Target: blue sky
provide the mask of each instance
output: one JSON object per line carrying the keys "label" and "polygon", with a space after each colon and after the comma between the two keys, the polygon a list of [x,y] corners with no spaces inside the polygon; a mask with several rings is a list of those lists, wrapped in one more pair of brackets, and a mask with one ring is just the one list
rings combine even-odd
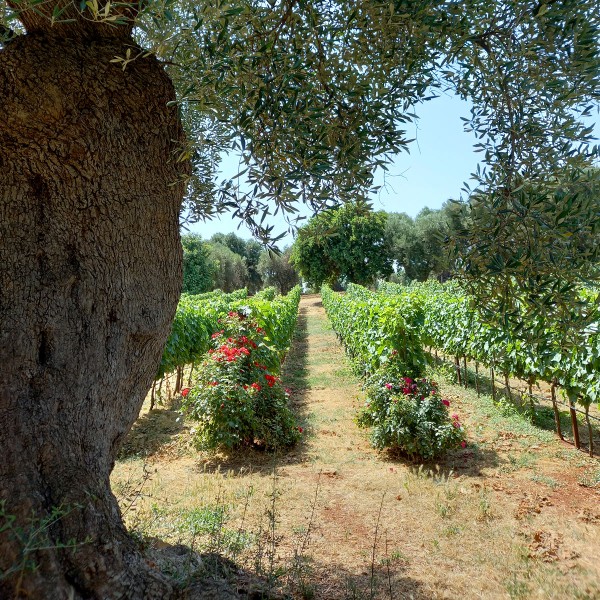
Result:
{"label": "blue sky", "polygon": [[[392,212],[404,212],[414,217],[423,207],[438,208],[447,200],[459,198],[463,184],[478,165],[479,155],[472,150],[476,139],[473,134],[464,132],[461,117],[469,117],[469,105],[455,96],[443,96],[426,103],[419,109],[420,118],[417,124],[408,125],[407,136],[415,139],[410,148],[410,153],[403,153],[398,156],[385,175],[379,173],[376,178],[376,185],[383,185],[382,189],[372,199],[374,209]],[[218,219],[190,226],[190,230],[207,239],[217,232],[234,232],[242,238],[251,238],[250,232],[243,225],[238,229],[238,222],[227,215]],[[232,176],[237,168],[237,158],[223,161],[222,178]],[[275,217],[271,222],[279,234],[288,227],[281,219]],[[290,234],[281,245],[291,244],[293,240]],[[600,127],[597,122],[596,131],[600,136]]]}

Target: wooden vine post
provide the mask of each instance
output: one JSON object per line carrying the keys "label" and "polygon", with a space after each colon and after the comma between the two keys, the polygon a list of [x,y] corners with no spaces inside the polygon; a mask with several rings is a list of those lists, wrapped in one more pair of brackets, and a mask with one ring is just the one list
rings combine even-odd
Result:
{"label": "wooden vine post", "polygon": [[461,371],[460,364],[460,360],[458,355],[456,355],[455,358],[455,363],[457,375],[458,385],[462,385]]}
{"label": "wooden vine post", "polygon": [[480,394],[479,385],[479,379],[478,375],[479,365],[478,361],[475,361],[475,384],[477,396],[481,395]]}
{"label": "wooden vine post", "polygon": [[591,424],[589,417],[589,403],[585,405],[585,415],[586,423],[588,428],[589,444],[589,456],[593,458],[593,432]]}
{"label": "wooden vine post", "polygon": [[155,402],[156,382],[156,380],[154,380],[152,385],[151,392],[150,407],[150,411],[154,410]]}
{"label": "wooden vine post", "polygon": [[513,399],[511,391],[509,382],[509,378],[508,373],[505,372],[504,374],[504,378],[506,390],[508,395],[508,399],[512,401]]}
{"label": "wooden vine post", "polygon": [[187,385],[189,388],[192,384],[192,375],[195,367],[195,363],[193,362],[190,369]]}
{"label": "wooden vine post", "polygon": [[552,401],[555,420],[555,424],[557,433],[561,440],[564,440],[564,437],[562,433],[560,419],[560,415],[557,403],[556,396],[556,389],[557,383],[554,379],[551,385],[551,395]]}
{"label": "wooden vine post", "polygon": [[570,398],[569,402],[569,406],[571,419],[572,428],[574,439],[575,447],[580,450],[581,447],[579,433],[576,411],[572,400]]}
{"label": "wooden vine post", "polygon": [[534,425],[536,418],[535,405],[533,395],[533,377],[529,377],[527,382],[528,384],[528,390],[529,402],[531,409],[531,420]]}

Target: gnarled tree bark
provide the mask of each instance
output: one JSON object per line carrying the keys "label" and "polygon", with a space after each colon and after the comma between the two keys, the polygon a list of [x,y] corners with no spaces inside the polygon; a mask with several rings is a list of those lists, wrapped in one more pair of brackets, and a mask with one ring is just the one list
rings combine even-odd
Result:
{"label": "gnarled tree bark", "polygon": [[123,69],[113,58],[139,54],[126,28],[54,26],[35,18],[28,34],[16,38],[0,52],[0,390],[0,499],[3,503],[0,530],[0,588],[1,598],[65,599],[168,598],[171,584],[146,564],[126,532],[108,480],[121,441],[134,422],[155,374],[177,303],[182,278],[178,220],[187,164],[176,160],[184,137],[175,107],[167,105],[176,98],[171,82],[156,59],[141,56]]}

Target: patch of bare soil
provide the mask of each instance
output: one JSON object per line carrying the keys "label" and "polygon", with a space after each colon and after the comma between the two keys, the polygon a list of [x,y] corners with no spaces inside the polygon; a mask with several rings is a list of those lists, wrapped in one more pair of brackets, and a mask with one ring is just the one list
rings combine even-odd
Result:
{"label": "patch of bare soil", "polygon": [[[476,412],[477,397],[454,386],[446,389],[455,410],[468,425],[469,447],[455,451],[438,464],[419,465],[373,450],[366,432],[357,428],[353,418],[362,402],[360,383],[351,373],[344,354],[326,320],[319,296],[306,296],[301,300],[299,329],[284,372],[305,434],[300,444],[288,454],[275,455],[248,451],[228,456],[199,455],[185,447],[186,427],[169,434],[181,437],[166,442],[186,451],[154,451],[150,457],[151,477],[127,517],[131,528],[175,543],[216,545],[240,564],[262,574],[284,597],[332,600],[352,598],[393,599],[600,598],[600,489],[580,485],[582,475],[600,465],[557,440],[495,423]],[[117,492],[142,464],[130,457],[117,465],[114,479]],[[223,516],[216,533],[202,530],[206,511]],[[235,536],[244,543],[234,547]]]}

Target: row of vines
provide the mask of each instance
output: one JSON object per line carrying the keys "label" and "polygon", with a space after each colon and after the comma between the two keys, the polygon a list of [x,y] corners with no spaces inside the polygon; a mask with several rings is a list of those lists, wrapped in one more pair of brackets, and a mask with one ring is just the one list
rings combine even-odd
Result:
{"label": "row of vines", "polygon": [[[181,393],[184,413],[199,423],[192,431],[196,447],[205,450],[229,449],[251,444],[271,449],[290,445],[296,441],[301,432],[289,407],[289,392],[282,387],[279,375],[296,326],[301,289],[297,286],[287,296],[277,296],[273,288],[268,288],[249,298],[245,289],[230,294],[214,293],[182,297],[153,391],[152,398],[169,372],[176,372],[175,391]],[[184,368],[189,366],[188,387],[183,387]]]}
{"label": "row of vines", "polygon": [[365,375],[370,375],[391,357],[392,353],[400,359],[410,372],[421,372],[426,362],[421,341],[421,333],[424,322],[424,313],[418,296],[409,292],[399,295],[379,295],[359,285],[349,284],[346,294],[337,294],[325,285],[322,290],[323,303],[333,327],[345,347],[347,352]]}
{"label": "row of vines", "polygon": [[423,377],[426,364],[422,338],[425,315],[420,296],[409,290],[401,294],[377,294],[357,285],[349,284],[346,294],[338,294],[325,285],[321,292],[324,307],[335,331],[360,374],[365,378],[366,401],[357,419],[359,425],[371,428],[371,442],[377,449],[385,449],[414,458],[429,459],[439,456],[453,448],[466,446],[464,431],[458,414],[451,414],[449,400],[442,397],[436,382]]}
{"label": "row of vines", "polygon": [[549,323],[545,324],[544,335],[527,341],[513,331],[490,326],[482,321],[476,308],[455,284],[442,284],[435,282],[413,284],[407,288],[396,284],[384,283],[380,289],[380,295],[404,298],[408,292],[417,298],[424,311],[423,344],[439,349],[452,356],[470,358],[511,377],[517,377],[533,384],[541,381],[561,386],[572,401],[588,406],[592,403],[600,401],[600,379],[597,374],[600,370],[600,337],[596,328],[591,329],[584,334],[585,343],[575,346],[566,343],[556,327]]}
{"label": "row of vines", "polygon": [[[518,378],[528,383],[530,400],[533,385],[544,382],[550,385],[558,433],[561,434],[559,416],[556,399],[556,389],[563,389],[571,406],[582,405],[592,440],[589,410],[591,404],[600,401],[600,338],[596,326],[580,333],[584,343],[575,345],[566,340],[557,326],[540,315],[539,329],[543,328],[543,334],[531,339],[508,328],[495,327],[485,323],[467,295],[454,283],[441,284],[433,281],[414,283],[408,287],[387,283],[382,284],[378,293],[383,297],[404,298],[407,293],[416,298],[424,313],[422,340],[423,344],[440,350],[446,354],[455,357],[456,364],[460,365],[460,359],[474,361],[490,368],[493,389],[494,376],[502,375],[509,390],[509,378]],[[596,294],[584,290],[581,294],[581,302],[596,303]],[[572,407],[572,422],[577,446],[579,443],[575,412]]]}

